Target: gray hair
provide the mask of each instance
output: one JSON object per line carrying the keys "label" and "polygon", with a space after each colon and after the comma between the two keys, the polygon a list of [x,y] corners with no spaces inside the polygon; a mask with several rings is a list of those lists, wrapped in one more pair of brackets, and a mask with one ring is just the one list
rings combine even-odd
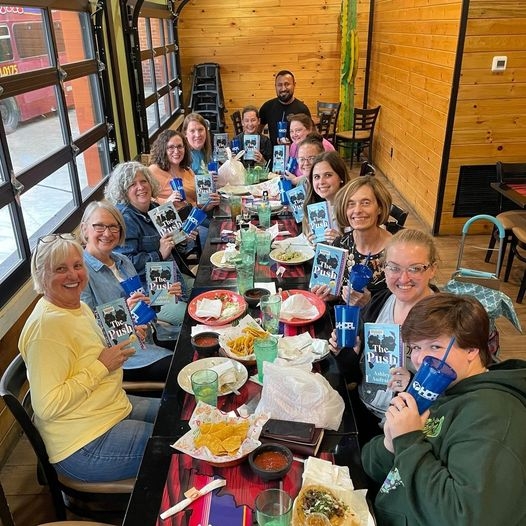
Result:
{"label": "gray hair", "polygon": [[155,198],[159,194],[160,186],[147,167],[140,163],[135,161],[129,161],[117,165],[113,170],[104,191],[105,197],[110,202],[115,205],[120,204],[129,204],[129,199],[127,193],[137,174],[142,174],[146,178],[152,189],[152,197]]}
{"label": "gray hair", "polygon": [[104,200],[100,201],[93,201],[88,204],[84,212],[80,226],[80,242],[87,245],[86,229],[88,225],[88,221],[96,210],[101,209],[105,210],[111,214],[120,227],[119,245],[123,245],[125,240],[126,232],[126,228],[124,219],[120,211],[112,204],[109,201]]}
{"label": "gray hair", "polygon": [[33,281],[34,290],[39,294],[45,294],[45,285],[51,271],[60,263],[66,259],[72,247],[76,249],[83,262],[83,248],[73,234],[52,234],[40,238],[33,253],[31,261],[31,273]]}

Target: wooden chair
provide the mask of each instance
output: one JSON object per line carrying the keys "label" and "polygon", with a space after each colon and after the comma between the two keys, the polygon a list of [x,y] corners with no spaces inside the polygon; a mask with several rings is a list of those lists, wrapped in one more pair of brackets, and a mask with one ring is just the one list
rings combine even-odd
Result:
{"label": "wooden chair", "polygon": [[122,519],[131,493],[134,485],[135,479],[96,483],[88,483],[68,478],[58,473],[49,461],[48,455],[42,438],[32,419],[33,413],[30,396],[30,392],[27,388],[27,374],[26,367],[21,355],[17,355],[7,368],[0,380],[0,395],[22,429],[26,435],[35,453],[39,463],[37,475],[40,483],[48,485],[56,515],[58,520],[67,520],[66,510],[70,510],[75,515],[96,520],[105,520]]}
{"label": "wooden chair", "polygon": [[234,135],[238,135],[238,134],[242,133],[243,129],[242,124],[242,118],[241,113],[240,111],[236,111],[231,114],[231,118],[233,123],[234,129]]}
{"label": "wooden chair", "polygon": [[351,148],[351,169],[353,165],[354,155],[359,162],[361,153],[364,148],[368,148],[368,161],[373,163],[373,141],[375,124],[380,110],[380,106],[369,109],[364,109],[354,108],[353,129],[336,133],[336,147]]}
{"label": "wooden chair", "polygon": [[[335,140],[337,126],[339,114],[341,106],[341,102],[327,102],[317,101],[317,114],[320,118],[320,122],[318,125],[318,130],[322,136],[334,144]],[[327,114],[330,115],[330,119],[325,134],[323,129],[322,131],[322,117]]]}
{"label": "wooden chair", "polygon": [[[517,257],[521,262],[526,263],[526,226],[522,227],[512,227],[512,239],[506,268],[504,281],[507,282],[509,278],[514,258]],[[526,290],[526,270],[525,270],[522,278],[521,283],[516,301],[518,303],[522,303]]]}
{"label": "wooden chair", "polygon": [[[503,196],[499,193],[499,213],[496,217],[501,223],[505,230],[505,235],[502,246],[502,255],[504,259],[507,248],[512,241],[512,231],[513,227],[526,228],[526,211],[522,210],[514,210],[502,211],[503,205]],[[499,161],[496,164],[497,182],[505,184],[508,183],[522,183],[526,182],[526,163],[503,163]],[[495,250],[495,246],[498,235],[497,228],[494,226],[486,254],[485,261],[489,263],[493,251]]]}
{"label": "wooden chair", "polygon": [[386,229],[393,234],[403,229],[409,213],[393,203],[390,210],[390,218],[393,218],[393,220],[389,219],[385,225]]}

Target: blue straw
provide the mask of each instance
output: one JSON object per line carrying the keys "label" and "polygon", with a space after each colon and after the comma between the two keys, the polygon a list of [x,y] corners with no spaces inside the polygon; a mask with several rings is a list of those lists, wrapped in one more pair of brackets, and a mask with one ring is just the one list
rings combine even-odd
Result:
{"label": "blue straw", "polygon": [[455,336],[452,336],[448,345],[445,353],[439,365],[438,364],[438,369],[441,369],[446,362],[446,360],[450,351],[456,340]]}

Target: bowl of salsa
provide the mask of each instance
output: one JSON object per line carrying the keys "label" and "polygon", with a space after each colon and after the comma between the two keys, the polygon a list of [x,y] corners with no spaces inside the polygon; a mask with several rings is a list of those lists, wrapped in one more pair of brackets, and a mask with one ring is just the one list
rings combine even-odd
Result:
{"label": "bowl of salsa", "polygon": [[219,337],[218,333],[210,331],[206,331],[195,335],[191,338],[191,343],[193,348],[201,358],[215,356],[219,349]]}
{"label": "bowl of salsa", "polygon": [[258,306],[260,302],[262,296],[270,294],[270,291],[264,288],[253,288],[245,290],[244,297],[250,307],[254,308]]}
{"label": "bowl of salsa", "polygon": [[250,453],[249,458],[249,464],[253,472],[265,481],[280,479],[284,477],[290,469],[293,459],[292,451],[286,447],[279,444],[267,443],[260,446]]}

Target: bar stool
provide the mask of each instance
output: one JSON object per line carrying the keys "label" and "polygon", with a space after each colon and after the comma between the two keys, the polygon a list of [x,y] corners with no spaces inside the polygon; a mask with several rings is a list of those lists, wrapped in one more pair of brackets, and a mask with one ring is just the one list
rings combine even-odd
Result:
{"label": "bar stool", "polygon": [[[504,281],[507,282],[509,278],[514,257],[516,256],[520,261],[526,263],[526,225],[525,227],[512,227],[512,239],[505,275]],[[518,303],[522,303],[526,290],[526,269],[523,275],[516,302]],[[521,249],[525,251],[524,253],[521,253]]]}

